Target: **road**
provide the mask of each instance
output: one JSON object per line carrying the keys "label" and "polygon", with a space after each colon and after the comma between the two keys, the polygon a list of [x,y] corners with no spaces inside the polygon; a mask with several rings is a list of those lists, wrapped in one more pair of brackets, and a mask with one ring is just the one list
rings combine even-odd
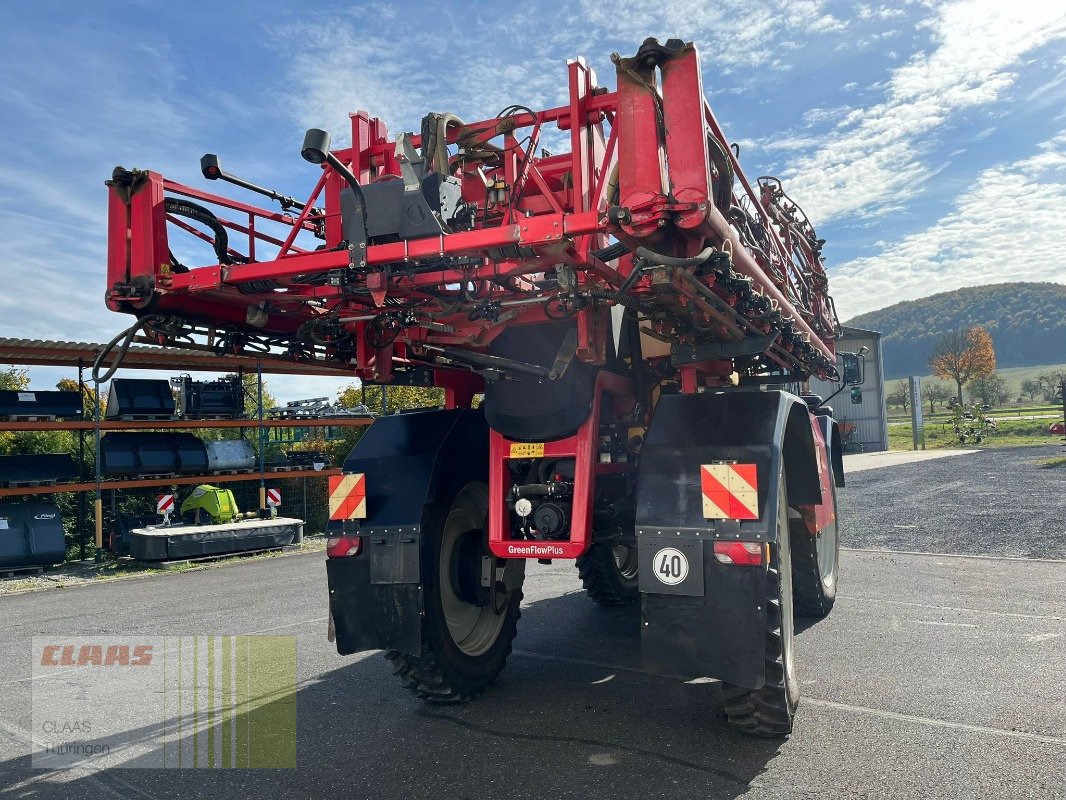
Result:
{"label": "road", "polygon": [[[1066,565],[1060,561],[846,550],[842,555],[842,591],[831,618],[805,627],[796,639],[802,697],[794,735],[785,742],[754,740],[731,731],[724,722],[718,685],[654,676],[641,671],[636,613],[598,608],[583,596],[572,564],[531,565],[517,646],[499,683],[477,701],[458,707],[429,707],[405,694],[379,654],[340,658],[326,640],[323,556],[319,553],[245,562],[219,568],[0,597],[4,626],[0,643],[0,797],[254,798],[277,797],[472,798],[867,798],[1066,798]],[[34,772],[29,768],[30,638],[35,635],[293,634],[298,642],[298,767],[293,770],[116,770],[104,773]],[[903,468],[869,469],[849,482],[843,498],[858,536],[877,524],[869,489]],[[937,469],[958,461],[950,458],[905,467]]]}

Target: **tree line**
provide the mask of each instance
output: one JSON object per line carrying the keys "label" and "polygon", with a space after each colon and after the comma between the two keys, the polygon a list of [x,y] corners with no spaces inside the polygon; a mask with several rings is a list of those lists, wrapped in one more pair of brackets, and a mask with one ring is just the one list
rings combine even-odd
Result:
{"label": "tree line", "polygon": [[[1012,382],[996,371],[996,351],[990,334],[982,326],[973,326],[944,333],[936,341],[929,362],[930,369],[939,380],[926,380],[922,382],[921,401],[929,404],[929,412],[934,413],[938,405],[945,407],[964,403],[964,389],[971,403],[996,407],[1028,398],[1030,403],[1041,399],[1049,403],[1062,402],[1062,387],[1066,377],[1066,370],[1049,370],[1034,377],[1022,380],[1017,395]],[[901,407],[907,412],[912,401],[907,380],[899,380],[890,386],[886,395],[886,405]]]}

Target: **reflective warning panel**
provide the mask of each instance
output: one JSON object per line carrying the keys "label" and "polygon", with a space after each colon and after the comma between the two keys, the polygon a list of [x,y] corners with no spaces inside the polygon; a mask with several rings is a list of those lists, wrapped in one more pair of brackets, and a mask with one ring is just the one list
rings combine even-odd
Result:
{"label": "reflective warning panel", "polygon": [[366,518],[366,495],[365,476],[362,472],[329,477],[329,504],[330,520],[337,521]]}
{"label": "reflective warning panel", "polygon": [[701,485],[704,517],[710,519],[759,519],[756,464],[703,464],[701,468]]}

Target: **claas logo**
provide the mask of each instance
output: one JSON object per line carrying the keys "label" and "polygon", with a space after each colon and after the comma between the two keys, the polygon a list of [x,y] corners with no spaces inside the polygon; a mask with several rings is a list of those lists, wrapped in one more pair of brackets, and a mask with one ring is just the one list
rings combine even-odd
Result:
{"label": "claas logo", "polygon": [[107,645],[91,644],[81,645],[48,645],[44,647],[40,664],[44,667],[69,666],[115,667],[120,666],[147,667],[151,665],[154,653],[152,645],[127,645],[111,644]]}

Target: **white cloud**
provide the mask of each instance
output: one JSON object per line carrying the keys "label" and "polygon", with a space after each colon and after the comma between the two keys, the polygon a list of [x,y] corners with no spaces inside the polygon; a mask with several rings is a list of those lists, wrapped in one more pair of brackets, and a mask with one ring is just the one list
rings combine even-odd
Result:
{"label": "white cloud", "polygon": [[337,142],[350,143],[349,113],[364,110],[386,122],[392,136],[403,131],[417,131],[422,117],[429,112],[451,112],[469,121],[485,119],[513,102],[540,108],[565,101],[567,54],[537,33],[545,23],[517,18],[511,30],[489,23],[479,26],[476,36],[465,30],[427,32],[411,28],[408,19],[389,17],[378,20],[374,34],[369,35],[360,19],[341,19],[327,27],[312,24],[291,26],[273,32],[281,47],[291,54],[291,88],[285,96],[299,126],[329,129]]}
{"label": "white cloud", "polygon": [[857,110],[843,118],[827,136],[821,148],[794,161],[784,175],[791,192],[817,221],[846,215],[871,206],[894,203],[913,194],[930,172],[921,159],[922,139],[952,119],[959,111],[997,101],[1014,81],[1021,56],[1066,34],[1066,6],[1055,3],[1003,3],[998,0],[968,0],[944,4],[929,24],[937,46],[930,52],[916,54],[904,65],[894,70],[885,88],[886,97],[882,103]]}
{"label": "white cloud", "polygon": [[789,35],[800,36],[805,44],[814,34],[826,34],[844,30],[846,23],[826,11],[823,0],[772,0],[768,2],[752,3],[745,0],[720,0],[714,3],[703,0],[677,0],[667,3],[656,0],[626,0],[614,3],[604,3],[597,0],[582,0],[581,6],[586,26],[609,32],[613,38],[627,38],[636,43],[649,36],[695,40],[705,44],[701,52],[702,60],[736,66],[764,66],[777,60],[781,42]]}
{"label": "white cloud", "polygon": [[1066,206],[1066,131],[1044,144],[1030,157],[982,171],[969,189],[959,197],[954,210],[923,231],[907,236],[897,243],[883,244],[879,255],[860,258],[830,270],[830,286],[843,319],[894,303],[966,286],[1017,280],[1066,282],[1066,227],[1061,222],[1062,208]]}
{"label": "white cloud", "polygon": [[764,75],[791,70],[785,53],[803,53],[814,37],[841,32],[846,23],[826,12],[824,0],[783,0],[754,4],[741,0],[708,3],[701,0],[680,0],[667,4],[653,0],[627,0],[612,4],[583,0],[578,7],[530,16],[517,9],[491,17],[453,19],[443,9],[432,30],[413,28],[406,18],[376,16],[372,34],[364,24],[369,11],[360,6],[328,26],[305,24],[274,29],[274,37],[291,62],[287,100],[299,125],[327,127],[338,141],[348,142],[348,112],[364,109],[388,122],[391,133],[415,129],[427,111],[450,111],[468,119],[485,119],[512,102],[540,108],[566,101],[565,59],[584,53],[594,68],[611,69],[607,56],[613,47],[631,52],[648,36],[699,41],[704,64],[716,64],[720,78],[742,67],[747,74],[716,90],[739,94],[747,90],[737,83],[750,81],[754,66]]}

